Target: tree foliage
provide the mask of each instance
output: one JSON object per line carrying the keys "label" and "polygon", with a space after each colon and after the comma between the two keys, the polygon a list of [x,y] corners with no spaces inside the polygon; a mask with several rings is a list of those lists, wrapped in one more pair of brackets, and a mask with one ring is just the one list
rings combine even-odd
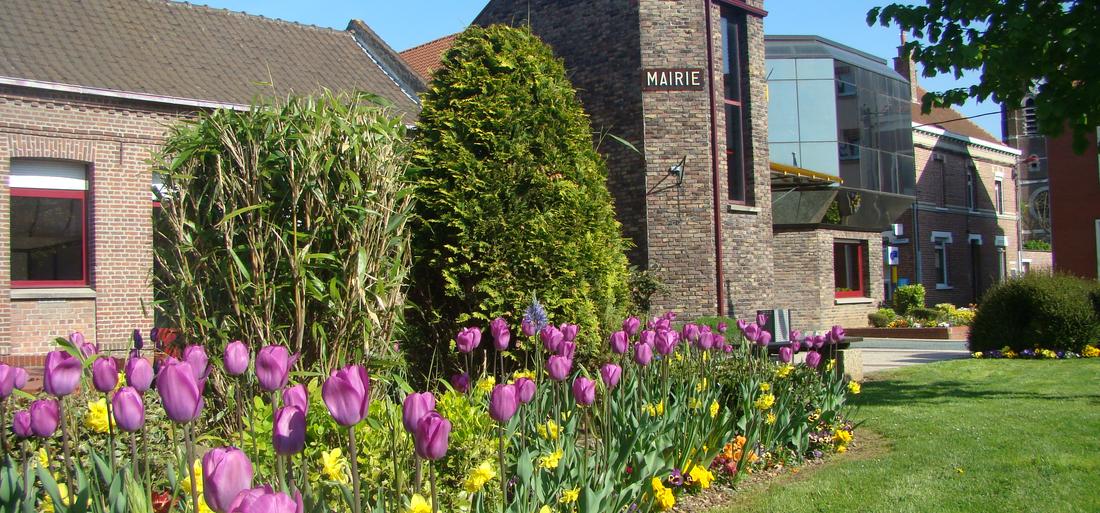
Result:
{"label": "tree foliage", "polygon": [[253,345],[280,344],[330,366],[350,357],[384,353],[404,306],[404,285],[410,258],[406,221],[411,214],[411,189],[405,181],[407,143],[403,121],[389,114],[372,95],[338,96],[327,93],[315,98],[292,98],[281,105],[257,105],[248,111],[216,110],[172,128],[155,171],[166,177],[156,235],[158,309],[193,343],[216,345],[238,337]]}
{"label": "tree foliage", "polygon": [[923,64],[925,77],[951,72],[958,79],[965,71],[980,71],[980,83],[969,87],[927,93],[921,101],[926,112],[934,105],[960,105],[970,97],[985,101],[989,97],[1011,109],[1021,106],[1025,97],[1033,91],[1040,132],[1056,137],[1067,127],[1073,131],[1075,149],[1081,152],[1087,145],[1086,137],[1100,124],[1100,71],[1095,64],[1100,58],[1100,4],[1093,0],[1054,1],[1050,0],[928,0],[926,5],[892,4],[871,9],[867,16],[868,24],[896,25],[918,38],[905,44],[915,61]]}
{"label": "tree foliage", "polygon": [[414,154],[413,176],[416,187],[418,221],[414,230],[414,285],[409,296],[415,301],[422,339],[432,350],[449,341],[461,325],[479,325],[483,328],[496,316],[506,316],[515,327],[534,294],[547,309],[553,322],[579,323],[581,344],[602,339],[602,333],[620,321],[629,300],[628,273],[621,228],[614,215],[604,162],[593,147],[591,127],[559,58],[527,28],[469,27],[446,54],[423,101]]}

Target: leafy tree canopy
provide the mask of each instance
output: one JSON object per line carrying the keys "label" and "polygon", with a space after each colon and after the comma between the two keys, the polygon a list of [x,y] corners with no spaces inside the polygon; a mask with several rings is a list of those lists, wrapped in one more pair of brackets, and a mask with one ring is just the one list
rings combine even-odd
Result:
{"label": "leafy tree canopy", "polygon": [[1046,135],[1057,136],[1067,127],[1073,130],[1075,150],[1082,151],[1087,145],[1086,136],[1100,124],[1100,69],[1096,65],[1100,57],[1100,4],[1094,0],[1055,1],[1051,0],[928,0],[927,5],[906,5],[897,3],[871,9],[867,16],[868,24],[895,25],[919,38],[904,45],[915,61],[923,64],[925,77],[950,72],[958,79],[965,71],[980,70],[980,83],[969,87],[928,93],[921,99],[926,113],[933,106],[960,105],[969,98],[984,100],[991,97],[1009,108],[1021,105],[1025,97],[1033,91],[1040,131]]}

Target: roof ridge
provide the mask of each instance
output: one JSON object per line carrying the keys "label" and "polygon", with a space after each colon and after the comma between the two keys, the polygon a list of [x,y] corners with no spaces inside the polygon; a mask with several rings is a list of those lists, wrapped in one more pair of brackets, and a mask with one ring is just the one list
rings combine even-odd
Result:
{"label": "roof ridge", "polygon": [[196,10],[262,20],[266,22],[297,27],[305,29],[342,34],[348,33],[347,31],[334,28],[265,16],[260,14],[255,14],[244,11],[239,11],[196,3],[185,0],[146,0],[150,3],[157,3],[194,9]]}
{"label": "roof ridge", "polygon": [[456,38],[462,32],[460,31],[437,38],[423,43],[400,51],[397,53],[403,53],[422,48],[427,46],[444,40],[450,38]]}

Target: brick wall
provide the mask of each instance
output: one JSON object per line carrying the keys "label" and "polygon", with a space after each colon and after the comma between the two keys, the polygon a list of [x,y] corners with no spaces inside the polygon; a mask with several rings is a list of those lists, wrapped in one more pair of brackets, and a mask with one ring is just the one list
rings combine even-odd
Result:
{"label": "brick wall", "polygon": [[[151,189],[150,159],[169,125],[190,114],[189,110],[140,102],[43,91],[11,86],[0,86],[0,354],[34,354],[45,350],[52,339],[78,329],[105,348],[128,345],[129,332],[136,327],[146,331],[152,326],[152,290],[150,280],[152,264]],[[12,299],[10,284],[10,197],[8,191],[8,177],[12,158],[64,159],[86,163],[89,171],[90,250],[89,270],[94,297],[60,297],[56,294],[19,292],[19,299]]]}

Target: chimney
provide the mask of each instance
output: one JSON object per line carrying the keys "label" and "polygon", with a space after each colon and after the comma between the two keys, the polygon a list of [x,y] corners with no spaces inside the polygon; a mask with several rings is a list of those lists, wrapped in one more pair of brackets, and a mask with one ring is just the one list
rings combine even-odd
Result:
{"label": "chimney", "polygon": [[899,74],[908,79],[910,84],[911,100],[914,104],[922,102],[917,93],[918,85],[916,71],[916,63],[912,60],[909,52],[905,50],[906,36],[903,30],[900,35],[901,46],[897,47],[898,51],[898,55],[894,60],[894,68]]}

